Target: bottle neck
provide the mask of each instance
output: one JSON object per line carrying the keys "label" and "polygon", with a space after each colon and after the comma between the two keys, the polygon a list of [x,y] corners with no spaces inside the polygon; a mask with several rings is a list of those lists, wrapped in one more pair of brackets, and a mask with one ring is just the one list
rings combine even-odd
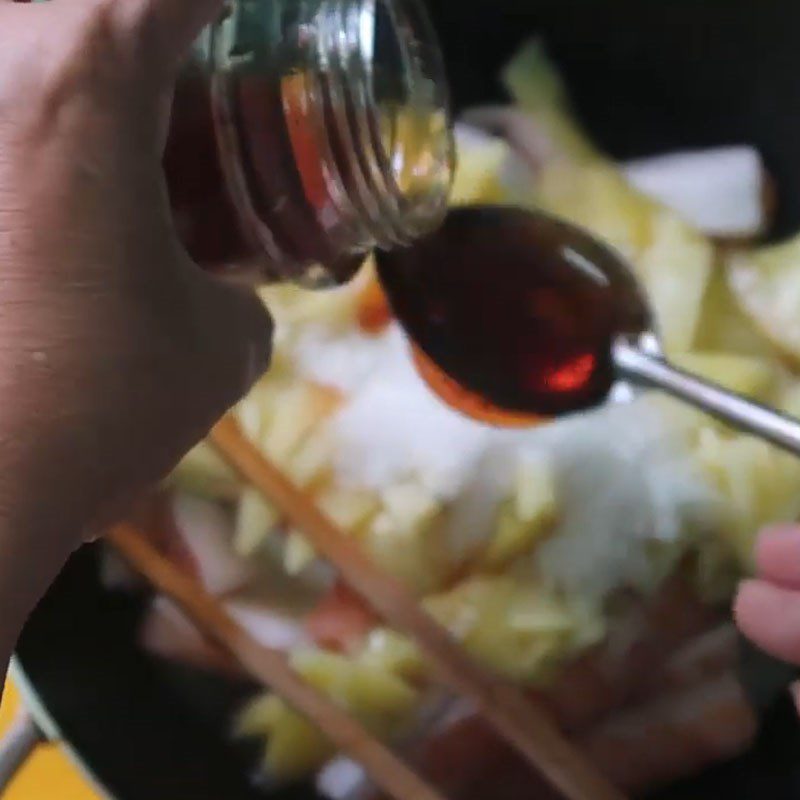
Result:
{"label": "bottle neck", "polygon": [[316,80],[307,97],[308,106],[318,112],[315,122],[320,140],[326,140],[329,169],[347,202],[343,210],[362,226],[365,239],[383,249],[407,245],[440,223],[445,211],[453,170],[452,126],[443,70],[433,34],[423,13],[414,0],[327,0],[320,6]]}
{"label": "bottle neck", "polygon": [[[417,0],[240,0],[199,45],[211,67],[222,159],[232,196],[248,226],[273,262],[346,260],[377,247],[387,249],[408,244],[438,225],[445,213],[454,164],[451,117],[443,69],[435,37]],[[310,225],[308,236],[291,229],[290,220]],[[297,247],[300,238],[314,256],[298,258]],[[261,95],[253,102],[253,79],[261,80]],[[269,162],[268,147],[285,150]],[[243,100],[242,86],[251,86],[248,103]],[[254,180],[253,173],[260,162],[263,167]],[[253,140],[262,131],[262,141]]]}

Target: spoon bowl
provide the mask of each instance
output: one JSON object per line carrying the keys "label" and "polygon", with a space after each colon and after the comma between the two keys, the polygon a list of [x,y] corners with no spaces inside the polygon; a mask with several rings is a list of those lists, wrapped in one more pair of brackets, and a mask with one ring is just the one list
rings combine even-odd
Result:
{"label": "spoon bowl", "polygon": [[[513,418],[550,417],[591,408],[605,402],[617,379],[612,346],[620,337],[635,340],[652,330],[653,319],[647,300],[631,270],[618,255],[576,226],[544,214],[510,206],[466,206],[451,211],[441,228],[408,248],[378,254],[378,273],[397,317],[415,345],[424,378],[447,402],[470,415],[484,417],[488,406]],[[485,401],[481,413],[474,413],[466,398],[478,396]]]}
{"label": "spoon bowl", "polygon": [[631,387],[657,388],[738,428],[800,456],[800,422],[671,365],[661,354],[648,298],[624,258],[580,228],[540,212],[509,206],[476,205],[453,209],[439,229],[407,248],[377,254],[378,273],[396,317],[411,339],[421,375],[446,402],[466,414],[496,424],[532,424],[533,420],[587,410],[629,393]]}

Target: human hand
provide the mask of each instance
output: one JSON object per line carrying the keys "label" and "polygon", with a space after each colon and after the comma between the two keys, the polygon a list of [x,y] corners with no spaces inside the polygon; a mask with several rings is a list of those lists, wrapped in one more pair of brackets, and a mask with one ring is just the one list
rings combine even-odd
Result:
{"label": "human hand", "polygon": [[270,325],[257,297],[202,273],[185,254],[173,229],[161,166],[172,85],[181,59],[200,30],[220,9],[223,0],[69,0],[30,4],[0,0],[0,309],[0,555],[15,565],[0,571],[0,586],[35,569],[43,582],[84,534],[95,531],[141,490],[160,479],[264,370],[269,357]]}
{"label": "human hand", "polygon": [[[790,663],[800,665],[800,525],[785,525],[766,529],[758,537],[755,549],[755,577],[741,582],[733,610],[741,632],[766,653]],[[800,709],[800,685],[794,687],[795,703]]]}

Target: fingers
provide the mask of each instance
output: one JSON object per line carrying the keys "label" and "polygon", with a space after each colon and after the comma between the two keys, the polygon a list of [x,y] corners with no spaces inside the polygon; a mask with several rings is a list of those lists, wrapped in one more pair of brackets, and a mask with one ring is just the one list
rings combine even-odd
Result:
{"label": "fingers", "polygon": [[785,588],[800,590],[800,527],[792,525],[773,527],[765,530],[759,535],[755,550],[756,569],[758,576],[764,580],[772,582]]}
{"label": "fingers", "polygon": [[214,422],[246,393],[267,368],[271,356],[272,322],[263,304],[252,290],[223,282],[199,272],[197,279],[199,287],[198,318],[202,327],[194,372],[199,383],[197,390],[210,405]]}
{"label": "fingers", "polygon": [[742,582],[734,603],[734,614],[737,624],[741,631],[759,647],[773,656],[794,663],[800,663],[800,593],[761,580],[753,579]]}
{"label": "fingers", "polygon": [[159,39],[173,56],[174,63],[179,63],[188,49],[204,27],[214,21],[222,13],[226,0],[116,0],[118,2],[136,6],[139,13],[150,22],[154,22],[157,28]]}
{"label": "fingers", "polygon": [[791,524],[767,529],[759,535],[755,549],[755,556],[757,579],[744,581],[740,586],[734,605],[734,616],[741,631],[757,645],[772,655],[794,663],[800,663],[800,528]]}

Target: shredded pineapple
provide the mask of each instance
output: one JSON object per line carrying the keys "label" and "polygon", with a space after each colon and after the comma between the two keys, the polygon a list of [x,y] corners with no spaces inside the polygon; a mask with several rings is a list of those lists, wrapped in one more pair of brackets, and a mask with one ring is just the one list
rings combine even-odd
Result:
{"label": "shredded pineapple", "polygon": [[451,192],[450,201],[452,205],[462,205],[501,202],[504,198],[500,178],[501,170],[510,157],[510,146],[502,140],[463,130],[457,131],[456,141],[457,151],[457,167]]}
{"label": "shredded pineapple", "polygon": [[587,646],[600,640],[604,633],[604,625],[598,613],[546,590],[529,579],[516,579],[509,576],[469,578],[447,593],[429,597],[425,602],[426,608],[459,639],[469,652],[489,667],[507,677],[524,683],[542,681],[556,664],[562,661],[579,646]]}
{"label": "shredded pineapple", "polygon": [[727,274],[730,288],[741,308],[766,339],[770,342],[796,365],[800,365],[800,262],[800,236],[785,243],[749,252],[738,252],[730,255],[727,261]]}
{"label": "shredded pineapple", "polygon": [[[384,669],[382,664],[363,659],[354,659],[318,650],[307,650],[294,653],[290,659],[292,665],[311,685],[327,694],[340,706],[358,719],[377,736],[389,738],[412,718],[419,692],[395,672]],[[334,755],[334,748],[319,731],[277,697],[266,695],[250,703],[238,718],[237,731],[240,735],[267,739],[265,764],[271,775],[279,779],[291,779],[301,777]]]}

